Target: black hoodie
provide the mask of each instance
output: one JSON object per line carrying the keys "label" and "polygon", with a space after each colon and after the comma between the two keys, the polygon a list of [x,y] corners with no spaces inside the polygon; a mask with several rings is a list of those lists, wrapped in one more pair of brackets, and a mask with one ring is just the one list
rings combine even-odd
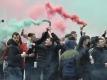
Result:
{"label": "black hoodie", "polygon": [[21,55],[20,50],[17,43],[12,39],[10,39],[10,41],[9,39],[7,43],[8,47],[8,52],[7,56],[8,66],[11,67],[21,67],[22,63],[21,65],[22,62],[22,59],[20,53]]}

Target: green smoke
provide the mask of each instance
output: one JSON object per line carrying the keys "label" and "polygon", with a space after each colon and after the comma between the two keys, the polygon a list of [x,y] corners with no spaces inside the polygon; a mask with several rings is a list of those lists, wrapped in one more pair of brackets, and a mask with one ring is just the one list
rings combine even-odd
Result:
{"label": "green smoke", "polygon": [[12,37],[10,36],[14,33],[12,32],[18,32],[23,29],[27,27],[30,27],[32,25],[38,25],[38,26],[44,22],[48,22],[50,27],[51,24],[50,21],[46,20],[36,20],[30,19],[26,19],[19,21],[18,21],[14,19],[11,20],[6,23],[6,26],[1,26],[0,29],[0,52],[2,52],[2,47],[3,49],[4,42],[10,38]]}

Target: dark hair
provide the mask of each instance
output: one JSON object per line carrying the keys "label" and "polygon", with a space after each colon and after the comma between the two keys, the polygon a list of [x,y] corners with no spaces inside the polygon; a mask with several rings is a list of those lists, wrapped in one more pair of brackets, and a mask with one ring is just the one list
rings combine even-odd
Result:
{"label": "dark hair", "polygon": [[76,33],[76,31],[71,31],[71,35]]}
{"label": "dark hair", "polygon": [[89,43],[93,46],[90,47],[95,47],[99,40],[99,37],[97,36],[93,37],[91,37],[91,42]]}
{"label": "dark hair", "polygon": [[79,41],[77,48],[77,50],[78,50],[83,47],[83,42],[88,39],[90,39],[90,37],[88,36],[82,36]]}
{"label": "dark hair", "polygon": [[32,33],[28,33],[28,37],[31,37],[36,34]]}
{"label": "dark hair", "polygon": [[22,40],[20,36],[19,41],[19,43],[22,44]]}
{"label": "dark hair", "polygon": [[106,43],[107,45],[107,37],[105,37]]}
{"label": "dark hair", "polygon": [[53,42],[56,42],[58,45],[60,42],[60,40],[56,34],[52,33],[51,32]]}
{"label": "dark hair", "polygon": [[18,32],[14,32],[12,35],[12,39],[14,35],[18,36],[20,34]]}

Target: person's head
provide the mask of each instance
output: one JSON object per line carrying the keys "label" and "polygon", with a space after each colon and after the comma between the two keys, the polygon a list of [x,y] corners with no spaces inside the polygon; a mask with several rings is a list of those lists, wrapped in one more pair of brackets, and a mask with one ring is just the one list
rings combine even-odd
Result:
{"label": "person's head", "polygon": [[106,49],[107,47],[107,37],[105,37],[106,43],[105,44]]}
{"label": "person's head", "polygon": [[77,35],[76,31],[72,31],[71,33],[71,37],[75,39],[76,41],[77,39]]}
{"label": "person's head", "polygon": [[83,42],[83,46],[84,45],[88,47],[90,47],[90,37],[89,36],[85,36],[85,38]]}
{"label": "person's head", "polygon": [[105,47],[106,41],[104,37],[99,37],[97,43],[97,45],[95,46],[100,47]]}
{"label": "person's head", "polygon": [[47,38],[45,42],[45,46],[51,46],[53,43],[53,39],[51,38]]}
{"label": "person's head", "polygon": [[78,48],[82,48],[83,46],[83,48],[88,47],[90,47],[90,37],[88,36],[82,36],[79,41]]}
{"label": "person's head", "polygon": [[96,46],[98,41],[98,36],[93,36],[95,37],[91,37],[90,46],[92,48]]}
{"label": "person's head", "polygon": [[36,37],[34,33],[28,33],[28,39],[33,42],[36,40]]}
{"label": "person's head", "polygon": [[20,41],[20,36],[18,32],[14,32],[12,35],[12,39],[17,43],[21,42]]}

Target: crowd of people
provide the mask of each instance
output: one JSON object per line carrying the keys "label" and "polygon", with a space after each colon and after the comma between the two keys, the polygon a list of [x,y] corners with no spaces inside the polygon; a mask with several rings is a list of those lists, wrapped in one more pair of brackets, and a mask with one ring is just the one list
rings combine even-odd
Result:
{"label": "crowd of people", "polygon": [[[77,42],[77,35],[76,31],[71,31],[71,33],[66,35],[65,36],[64,38],[60,38],[53,32],[52,32],[51,28],[47,28],[45,32],[43,32],[41,38],[36,38],[36,34],[32,33],[25,34],[24,30],[23,29],[20,35],[17,31],[12,34],[12,38],[7,41],[5,49],[1,57],[3,68],[1,65],[0,72],[3,75],[0,75],[0,77],[4,80],[107,80],[107,45],[106,30],[103,35],[91,37],[87,35],[83,32],[83,28],[82,26],[80,33],[81,36],[78,43]],[[22,37],[27,39],[27,43],[22,40]]]}

